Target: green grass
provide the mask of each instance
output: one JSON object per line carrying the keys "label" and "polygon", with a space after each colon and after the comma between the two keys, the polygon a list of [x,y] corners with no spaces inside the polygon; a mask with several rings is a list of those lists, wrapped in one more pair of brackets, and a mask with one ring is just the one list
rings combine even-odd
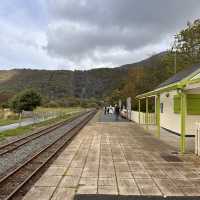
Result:
{"label": "green grass", "polygon": [[[64,115],[70,112],[76,112],[83,111],[83,108],[78,107],[66,108],[47,108],[39,107],[33,112],[38,113],[46,113],[50,112],[61,113],[59,114]],[[0,119],[0,126],[2,126],[12,124],[20,121],[18,120],[20,119]]]}
{"label": "green grass", "polygon": [[12,124],[17,122],[20,120],[14,119],[0,119],[0,126],[2,126]]}
{"label": "green grass", "polygon": [[80,107],[76,107],[62,108],[49,108],[39,107],[33,112],[58,112],[67,113],[71,112],[80,111],[84,109]]}
{"label": "green grass", "polygon": [[31,133],[30,132],[40,128],[44,128],[51,125],[59,122],[65,120],[69,119],[79,114],[77,113],[75,114],[66,114],[62,116],[45,121],[35,124],[22,127],[19,127],[15,129],[3,131],[4,132],[0,132],[0,140],[5,139],[7,137],[15,136],[20,135],[27,133]]}
{"label": "green grass", "polygon": [[33,131],[35,129],[32,129],[32,126],[26,126],[22,127],[19,127],[15,129],[11,130],[7,130],[2,132],[0,132],[0,140],[3,139],[5,139],[7,137],[15,136],[23,134],[27,132]]}

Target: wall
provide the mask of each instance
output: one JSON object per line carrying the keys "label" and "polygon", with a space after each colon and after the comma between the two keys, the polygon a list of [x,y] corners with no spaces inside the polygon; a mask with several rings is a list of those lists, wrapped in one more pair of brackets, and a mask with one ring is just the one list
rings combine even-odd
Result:
{"label": "wall", "polygon": [[[159,102],[163,103],[163,113],[159,114],[161,115],[160,118],[161,127],[163,127],[172,131],[180,134],[180,130],[181,124],[180,119],[180,115],[174,113],[174,104],[173,99],[174,95],[178,95],[177,94],[176,90],[171,92],[161,94],[161,101]],[[189,135],[194,135],[196,132],[197,127],[197,123],[200,123],[200,115],[187,115],[186,120],[186,134]],[[197,93],[196,89],[189,89],[191,90],[187,90],[186,93]],[[168,98],[167,95],[167,94],[169,94]]]}
{"label": "wall", "polygon": [[[200,123],[200,115],[188,115],[186,121],[187,121],[186,126],[187,134],[196,134],[198,124]],[[189,94],[200,94],[200,83],[195,83],[197,84],[192,84],[186,87],[188,95]]]}
{"label": "wall", "polygon": [[[131,120],[137,123],[139,123],[139,112],[137,111],[132,111],[131,114]],[[149,121],[148,119],[149,123],[150,124],[155,124],[155,113],[149,113],[148,116]],[[140,112],[140,122],[141,124],[145,124],[145,114],[144,112]]]}
{"label": "wall", "polygon": [[[179,114],[175,114],[174,111],[173,106],[174,102],[173,101],[174,95],[177,95],[177,92],[175,91],[171,91],[173,92],[165,93],[161,94],[160,99],[160,103],[163,103],[163,113],[160,113],[160,121],[161,127],[163,127],[170,130],[174,132],[180,133],[180,119]],[[169,94],[168,98],[167,95],[167,94]]]}

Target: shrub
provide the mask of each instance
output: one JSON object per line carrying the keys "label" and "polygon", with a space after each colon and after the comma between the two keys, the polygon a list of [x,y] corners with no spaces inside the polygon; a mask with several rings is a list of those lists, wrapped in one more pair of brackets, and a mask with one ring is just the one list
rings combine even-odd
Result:
{"label": "shrub", "polygon": [[26,90],[14,96],[10,103],[10,109],[17,113],[21,113],[23,110],[28,111],[32,111],[38,106],[41,104],[41,96],[35,91],[31,89],[27,90]]}

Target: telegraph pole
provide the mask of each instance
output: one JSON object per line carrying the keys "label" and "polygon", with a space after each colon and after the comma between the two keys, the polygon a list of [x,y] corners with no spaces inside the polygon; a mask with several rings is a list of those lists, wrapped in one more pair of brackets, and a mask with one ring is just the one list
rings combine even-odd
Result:
{"label": "telegraph pole", "polygon": [[176,39],[175,41],[172,48],[174,51],[174,74],[176,74],[177,70],[177,50],[176,45],[177,47],[176,43]]}
{"label": "telegraph pole", "polygon": [[175,48],[174,59],[174,74],[176,74],[177,68],[177,53]]}

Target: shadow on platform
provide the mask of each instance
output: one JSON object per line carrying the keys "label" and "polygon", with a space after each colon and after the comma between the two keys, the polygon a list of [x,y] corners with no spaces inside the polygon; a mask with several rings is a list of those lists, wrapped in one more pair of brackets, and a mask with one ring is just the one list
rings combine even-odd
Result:
{"label": "shadow on platform", "polygon": [[76,194],[74,200],[199,200],[200,197],[195,196],[193,197],[187,196],[189,197],[183,196],[169,196],[165,197],[161,196],[147,196],[123,195],[111,195],[93,194],[78,194],[77,196]]}
{"label": "shadow on platform", "polygon": [[103,110],[100,114],[99,118],[99,122],[126,122],[128,121],[120,116],[117,117],[115,114],[104,114]]}

